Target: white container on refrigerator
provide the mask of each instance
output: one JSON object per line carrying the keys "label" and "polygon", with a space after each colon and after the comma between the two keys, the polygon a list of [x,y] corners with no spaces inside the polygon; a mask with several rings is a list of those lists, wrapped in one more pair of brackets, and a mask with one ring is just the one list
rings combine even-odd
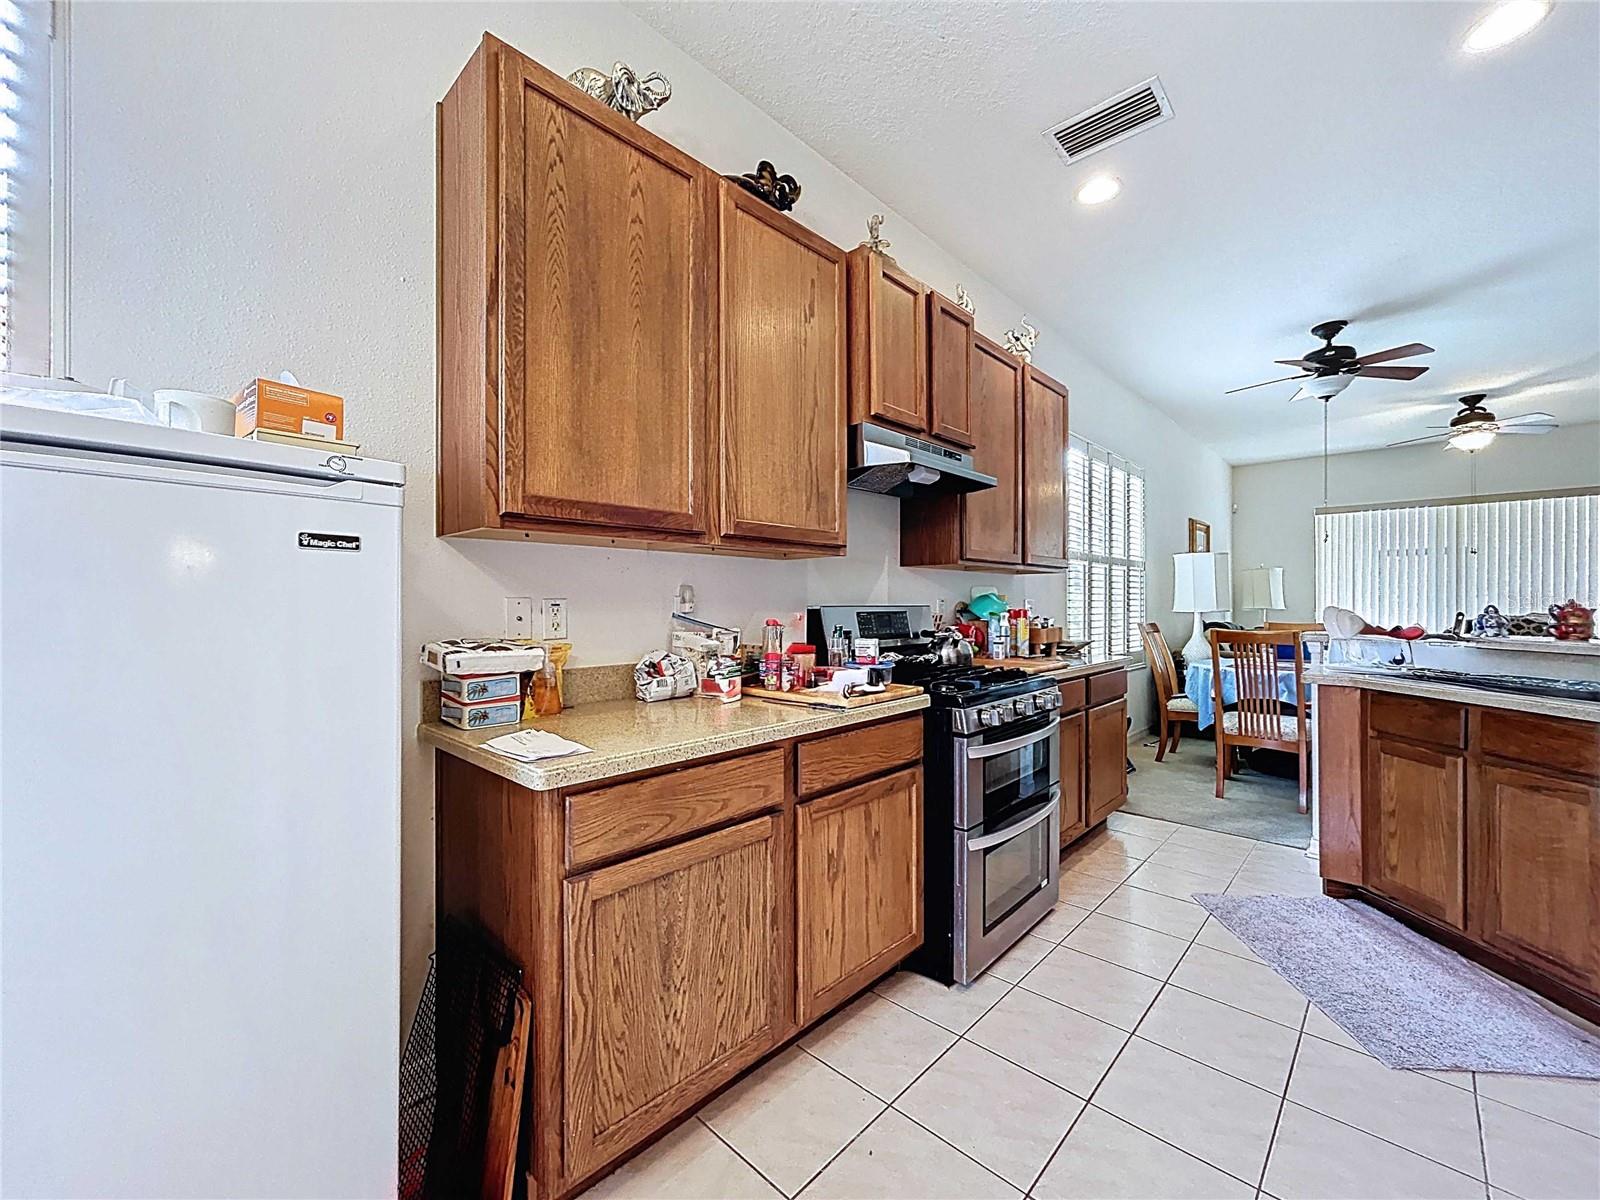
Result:
{"label": "white container on refrigerator", "polygon": [[395,1193],[399,1023],[399,542],[403,468],[393,464],[57,412],[0,407],[0,972],[0,1194],[9,1195],[376,1197]]}

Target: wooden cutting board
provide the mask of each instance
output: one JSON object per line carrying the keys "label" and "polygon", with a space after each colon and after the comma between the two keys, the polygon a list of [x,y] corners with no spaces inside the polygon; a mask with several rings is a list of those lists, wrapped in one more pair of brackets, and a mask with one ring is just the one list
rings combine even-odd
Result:
{"label": "wooden cutting board", "polygon": [[1046,673],[1083,665],[1073,660],[1061,657],[1052,657],[1008,658],[997,660],[980,656],[974,660],[975,665],[1014,668],[1031,673]]}
{"label": "wooden cutting board", "polygon": [[852,696],[847,699],[838,692],[812,688],[793,692],[776,691],[749,685],[743,686],[742,695],[767,701],[848,710],[896,700],[902,700],[921,694],[923,689],[910,685],[889,683],[883,692]]}

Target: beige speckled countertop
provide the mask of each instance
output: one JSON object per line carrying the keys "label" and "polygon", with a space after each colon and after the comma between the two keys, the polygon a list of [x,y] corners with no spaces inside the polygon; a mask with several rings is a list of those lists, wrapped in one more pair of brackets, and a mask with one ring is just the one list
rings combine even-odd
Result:
{"label": "beige speckled countertop", "polygon": [[1600,723],[1600,704],[1582,700],[1564,700],[1558,697],[1521,694],[1407,678],[1404,674],[1390,670],[1323,667],[1306,670],[1304,680],[1312,684],[1354,687],[1456,703],[1468,704],[1596,723]]}
{"label": "beige speckled countertop", "polygon": [[928,707],[928,696],[920,695],[845,711],[744,699],[730,705],[694,698],[645,704],[632,699],[584,703],[554,716],[523,723],[522,728],[535,726],[590,747],[592,752],[528,765],[482,749],[483,742],[512,731],[510,727],[470,732],[432,720],[418,725],[419,740],[532,790],[553,790],[912,713]]}
{"label": "beige speckled countertop", "polygon": [[1083,659],[1071,659],[1058,657],[1012,658],[996,660],[980,656],[973,661],[980,666],[1002,665],[1006,667],[1013,667],[1035,674],[1047,674],[1061,682],[1132,666],[1135,660],[1129,656],[1118,656]]}

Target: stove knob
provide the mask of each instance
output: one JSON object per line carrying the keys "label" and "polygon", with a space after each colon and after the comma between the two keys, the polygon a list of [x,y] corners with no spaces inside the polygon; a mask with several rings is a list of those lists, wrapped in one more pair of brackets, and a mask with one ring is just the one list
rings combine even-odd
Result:
{"label": "stove knob", "polygon": [[1031,709],[1031,705],[1028,697],[1019,697],[1014,701],[1013,706],[1014,711],[1017,716],[1027,716]]}
{"label": "stove knob", "polygon": [[983,726],[991,726],[996,724],[996,711],[992,708],[988,707],[981,709],[978,713],[979,724]]}

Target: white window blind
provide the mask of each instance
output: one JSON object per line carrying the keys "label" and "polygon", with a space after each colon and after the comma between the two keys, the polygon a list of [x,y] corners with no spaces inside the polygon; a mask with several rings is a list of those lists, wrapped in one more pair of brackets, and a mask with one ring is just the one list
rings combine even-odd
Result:
{"label": "white window blind", "polygon": [[1492,603],[1507,615],[1545,611],[1550,604],[1575,598],[1592,607],[1600,598],[1600,493],[1584,492],[1432,502],[1408,506],[1320,512],[1316,516],[1318,608],[1332,603],[1355,611],[1379,626],[1420,624],[1430,631],[1447,629],[1458,611],[1473,616]]}
{"label": "white window blind", "polygon": [[38,375],[50,375],[52,232],[51,160],[54,147],[52,129],[52,5],[44,0],[0,0],[0,369]]}
{"label": "white window blind", "polygon": [[1068,492],[1068,556],[1065,627],[1068,638],[1088,640],[1099,653],[1141,655],[1142,649],[1138,627],[1146,615],[1145,521],[1145,480],[1139,467],[1090,442],[1072,436],[1069,440],[1067,480]]}

